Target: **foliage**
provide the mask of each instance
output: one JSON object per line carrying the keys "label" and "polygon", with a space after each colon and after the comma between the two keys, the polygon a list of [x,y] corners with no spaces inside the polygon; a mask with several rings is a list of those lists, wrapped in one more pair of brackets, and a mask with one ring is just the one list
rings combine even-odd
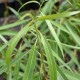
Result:
{"label": "foliage", "polygon": [[[79,11],[80,5],[80,1],[78,0],[63,0],[61,3],[60,0],[49,0],[45,2],[43,1],[40,2],[40,3],[36,1],[30,1],[26,3],[21,6],[18,12],[14,10],[13,8],[9,7],[7,8],[9,9],[13,12],[18,19],[16,22],[9,24],[1,26],[0,27],[0,41],[1,39],[0,46],[0,72],[1,76],[4,72],[6,75],[6,79],[9,80],[79,80],[80,78],[80,61],[79,57],[77,53],[79,52],[80,48],[80,28],[79,30],[80,24],[80,9]],[[26,5],[31,3],[34,3],[39,4],[40,7],[38,11],[32,11],[21,13],[19,11]],[[15,31],[9,29],[11,28],[16,28],[18,24],[23,26],[20,31]],[[6,40],[5,36],[10,37],[10,40]],[[44,5],[44,6],[41,5],[45,4]]]}

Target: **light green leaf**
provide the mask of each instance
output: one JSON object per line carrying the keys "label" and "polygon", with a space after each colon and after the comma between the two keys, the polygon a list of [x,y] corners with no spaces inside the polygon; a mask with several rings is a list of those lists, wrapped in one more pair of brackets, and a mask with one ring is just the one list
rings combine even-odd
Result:
{"label": "light green leaf", "polygon": [[56,64],[55,59],[54,59],[52,50],[49,44],[46,40],[42,35],[40,32],[41,41],[43,45],[45,53],[46,53],[46,56],[48,64],[49,70],[50,80],[57,80],[57,75]]}
{"label": "light green leaf", "polygon": [[25,69],[25,71],[23,75],[23,79],[21,80],[32,80],[33,76],[33,72],[35,67],[36,59],[36,45],[34,45],[31,50],[29,54],[29,59],[28,57],[27,63]]}
{"label": "light green leaf", "polygon": [[46,20],[46,22],[48,26],[48,28],[49,28],[51,33],[55,39],[61,51],[63,57],[64,57],[63,50],[59,39],[52,25],[49,20]]}

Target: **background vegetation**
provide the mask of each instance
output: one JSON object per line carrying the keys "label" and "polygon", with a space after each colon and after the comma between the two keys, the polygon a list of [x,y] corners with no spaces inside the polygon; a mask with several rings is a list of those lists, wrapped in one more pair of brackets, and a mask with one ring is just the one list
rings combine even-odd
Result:
{"label": "background vegetation", "polygon": [[[17,21],[13,22],[15,23],[7,24],[3,25],[5,24],[0,25],[0,76],[1,74],[0,78],[4,80],[80,80],[80,0],[41,0],[40,2],[33,0],[20,5],[22,6],[17,11],[9,6],[7,4],[7,10],[11,10],[17,18]],[[36,11],[31,9],[27,12],[26,11],[20,12],[23,7],[32,3],[34,3],[39,5],[39,9],[37,10]],[[20,28],[20,30],[16,30],[16,27]],[[15,30],[11,29],[14,28]]]}

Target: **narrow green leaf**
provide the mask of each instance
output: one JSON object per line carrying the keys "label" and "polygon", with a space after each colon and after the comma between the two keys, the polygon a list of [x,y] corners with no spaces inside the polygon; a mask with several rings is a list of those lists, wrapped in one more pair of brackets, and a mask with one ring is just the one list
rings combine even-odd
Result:
{"label": "narrow green leaf", "polygon": [[19,13],[17,11],[10,7],[8,7],[16,16],[18,19],[21,17]]}
{"label": "narrow green leaf", "polygon": [[22,37],[32,28],[28,25],[32,24],[32,20],[30,23],[25,26],[22,30],[18,32],[19,33],[15,35],[17,36],[14,36],[6,52],[6,60],[7,66],[9,69],[10,65],[10,61],[11,55],[15,47],[21,38]]}
{"label": "narrow green leaf", "polygon": [[1,30],[0,33],[1,35],[12,36],[16,35],[18,33],[16,31],[8,30]]}
{"label": "narrow green leaf", "polygon": [[10,24],[5,25],[7,26],[3,25],[5,26],[0,26],[0,30],[2,30],[10,28],[15,27],[24,23],[28,21],[29,20],[23,20],[21,21],[20,21]]}
{"label": "narrow green leaf", "polygon": [[63,73],[65,73],[65,74],[68,78],[70,80],[80,80],[80,74],[73,72],[69,71],[65,69],[62,69]]}
{"label": "narrow green leaf", "polygon": [[49,44],[46,40],[42,35],[40,32],[41,41],[43,45],[45,53],[46,53],[46,56],[48,64],[49,70],[50,80],[57,80],[57,75],[56,64],[55,59],[54,59],[52,50]]}
{"label": "narrow green leaf", "polygon": [[66,26],[70,33],[70,35],[71,35],[78,45],[80,45],[80,39],[77,33],[72,30],[71,27],[73,26],[71,26],[67,23],[65,23]]}
{"label": "narrow green leaf", "polygon": [[20,62],[18,62],[15,67],[14,74],[14,80],[18,80],[19,71],[20,67]]}
{"label": "narrow green leaf", "polygon": [[68,80],[68,79],[65,74],[66,73],[63,73],[61,69],[57,66],[57,69],[59,73],[63,79],[64,80]]}
{"label": "narrow green leaf", "polygon": [[69,17],[80,13],[80,11],[76,11],[70,12],[64,11],[66,12],[54,14],[50,15],[40,16],[38,16],[38,20],[42,20],[53,19],[58,19],[66,17]]}
{"label": "narrow green leaf", "polygon": [[33,76],[33,72],[35,67],[36,61],[36,43],[32,48],[29,54],[29,59],[28,57],[27,63],[25,69],[24,76],[23,74],[23,79],[21,80],[32,80]]}
{"label": "narrow green leaf", "polygon": [[61,51],[63,57],[64,57],[63,50],[59,39],[52,25],[49,20],[46,20],[46,22],[48,26],[48,28],[49,28],[51,33],[55,39]]}
{"label": "narrow green leaf", "polygon": [[66,26],[64,26],[59,23],[54,21],[50,21],[54,26],[65,32],[69,34],[69,31],[64,27]]}

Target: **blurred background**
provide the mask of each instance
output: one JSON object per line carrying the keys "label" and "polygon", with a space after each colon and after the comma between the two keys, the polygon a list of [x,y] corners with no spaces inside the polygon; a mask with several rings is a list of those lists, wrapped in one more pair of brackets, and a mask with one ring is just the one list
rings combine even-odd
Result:
{"label": "blurred background", "polygon": [[[26,2],[31,1],[29,0],[0,0],[0,17],[4,17],[13,13],[11,11],[7,9],[7,6],[11,7],[17,11],[20,7],[20,6]],[[20,10],[23,11],[33,9],[35,10],[39,8],[39,5],[34,3],[35,4],[32,3],[25,6],[25,7]],[[40,3],[40,0],[36,0],[39,1]]]}

